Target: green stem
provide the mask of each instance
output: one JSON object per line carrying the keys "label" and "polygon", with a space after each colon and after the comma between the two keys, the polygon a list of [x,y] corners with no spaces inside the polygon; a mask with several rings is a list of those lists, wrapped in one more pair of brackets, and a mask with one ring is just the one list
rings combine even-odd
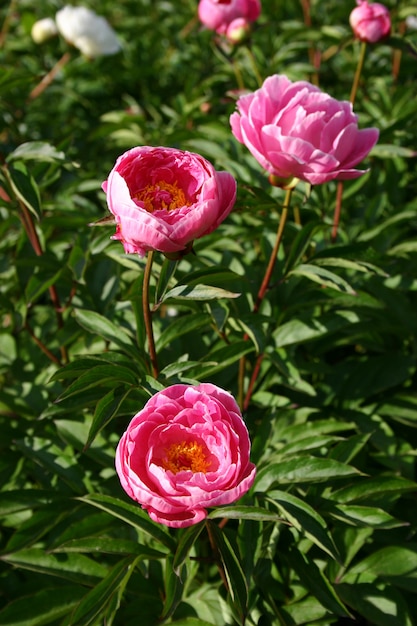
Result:
{"label": "green stem", "polygon": [[364,63],[366,51],[366,41],[361,43],[360,53],[357,66],[353,83],[349,100],[353,105],[355,101],[359,84],[361,74]]}
{"label": "green stem", "polygon": [[[342,206],[343,185],[343,181],[337,181],[336,200],[331,238],[333,243],[336,242]],[[350,96],[350,101],[353,107],[356,97],[360,79],[365,59],[366,51],[366,42],[362,42],[357,66]]]}
{"label": "green stem", "polygon": [[[288,211],[291,199],[292,189],[287,189],[278,226],[274,247],[271,253],[268,265],[262,282],[258,292],[256,300],[253,307],[253,313],[257,313],[265,296],[271,280],[272,275],[274,270],[288,215]],[[240,359],[239,366],[238,386],[239,384],[238,395],[239,404],[244,410],[248,407],[257,375],[258,375],[263,356],[261,353],[258,357],[256,365],[252,375],[249,387],[244,400],[244,391],[243,391],[246,360],[244,356]],[[243,339],[248,339],[246,334]]]}
{"label": "green stem", "polygon": [[269,261],[268,265],[253,308],[253,312],[257,313],[264,298],[270,282],[277,258],[288,214],[288,209],[290,204],[292,189],[287,189],[278,227],[275,243]]}
{"label": "green stem", "polygon": [[142,302],[143,306],[143,313],[146,333],[148,341],[148,347],[152,370],[153,378],[157,378],[159,373],[155,345],[153,330],[152,319],[149,301],[149,286],[154,253],[153,251],[148,251],[147,261],[144,274]]}

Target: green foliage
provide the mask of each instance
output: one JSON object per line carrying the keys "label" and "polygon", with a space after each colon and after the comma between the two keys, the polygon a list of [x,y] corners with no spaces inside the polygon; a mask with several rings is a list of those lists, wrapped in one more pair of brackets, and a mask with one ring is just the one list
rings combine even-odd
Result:
{"label": "green foliage", "polygon": [[[29,34],[35,20],[54,15],[61,3],[10,1],[1,6],[0,139],[0,416],[2,435],[0,442],[0,626],[133,626],[165,623],[180,626],[275,626],[328,625],[411,626],[416,623],[417,553],[415,514],[417,427],[417,213],[415,61],[416,32],[405,28],[404,18],[417,13],[417,6],[386,0],[393,17],[393,37],[368,48],[355,106],[361,127],[378,126],[381,139],[364,165],[370,172],[344,184],[341,219],[336,236],[332,236],[337,183],[315,187],[297,185],[273,275],[259,310],[253,307],[274,243],[285,192],[271,187],[257,162],[231,135],[229,124],[237,89],[254,89],[273,72],[316,82],[334,97],[348,99],[360,50],[348,27],[349,4],[333,0],[323,3],[262,1],[262,13],[248,42],[234,49],[198,25],[195,1],[92,1],[87,4],[110,21],[122,43],[122,53],[88,61],[58,37],[36,46]],[[250,492],[239,503],[211,510],[205,523],[174,531],[157,524],[122,491],[114,467],[114,448],[131,418],[155,392],[171,384],[209,381],[229,390],[240,401],[250,434],[258,478]],[[149,295],[160,375],[153,374],[142,310],[144,259],[124,253],[120,243],[109,240],[114,231],[100,186],[120,153],[134,145],[165,145],[198,152],[239,180],[236,209],[216,231],[194,243],[194,252],[175,262],[155,253]],[[302,13],[311,4],[311,24]]]}

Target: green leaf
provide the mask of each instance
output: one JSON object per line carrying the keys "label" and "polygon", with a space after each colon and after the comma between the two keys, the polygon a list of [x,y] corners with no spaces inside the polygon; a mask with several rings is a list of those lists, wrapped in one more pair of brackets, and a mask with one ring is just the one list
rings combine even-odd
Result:
{"label": "green leaf", "polygon": [[25,298],[28,306],[30,306],[44,293],[53,285],[57,282],[62,273],[62,269],[60,269],[51,275],[50,271],[46,272],[40,272],[31,276],[25,289]]}
{"label": "green leaf", "polygon": [[343,578],[343,582],[349,583],[354,582],[368,582],[370,575],[380,578],[385,582],[403,589],[408,590],[414,593],[417,587],[417,543],[411,543],[404,545],[391,545],[377,550],[347,571]]}
{"label": "green leaf", "polygon": [[165,569],[164,584],[165,590],[164,607],[160,619],[165,620],[173,614],[181,599],[183,594],[186,575],[186,567],[183,565],[178,567],[178,572],[174,570],[172,557],[167,557],[165,563]]}
{"label": "green leaf", "polygon": [[187,315],[182,315],[174,319],[158,338],[156,342],[156,346],[157,352],[180,337],[184,335],[204,327],[209,327],[210,323],[210,316],[205,313],[200,314],[192,313]]}
{"label": "green leaf", "polygon": [[31,160],[51,162],[61,161],[59,162],[65,161],[65,155],[62,151],[58,151],[54,146],[46,142],[40,141],[29,142],[23,143],[7,156],[6,161],[9,162],[13,162],[19,160]]}
{"label": "green leaf", "polygon": [[269,495],[268,499],[278,508],[282,516],[295,527],[298,531],[302,532],[323,550],[329,554],[334,560],[339,560],[340,556],[324,520],[310,505],[299,498],[289,493],[281,491],[271,491]]}
{"label": "green leaf", "polygon": [[378,626],[414,626],[414,621],[409,612],[406,602],[400,593],[395,589],[385,586],[382,589],[373,584],[367,583],[347,585],[342,583],[338,585],[338,592],[343,601],[367,620],[367,623]]}
{"label": "green leaf", "polygon": [[77,583],[91,585],[96,583],[98,579],[104,578],[107,573],[107,569],[95,561],[81,554],[67,554],[64,559],[60,554],[47,553],[38,547],[28,549],[1,556],[2,560],[17,567],[48,575],[62,578]]}
{"label": "green leaf", "polygon": [[300,583],[308,589],[317,600],[327,609],[332,613],[347,618],[349,614],[325,575],[319,568],[315,562],[306,555],[301,553],[297,548],[291,548],[288,557],[288,561],[291,567],[293,567],[300,579]]}
{"label": "green leaf", "polygon": [[330,315],[325,314],[317,318],[313,318],[306,320],[298,319],[294,319],[279,326],[273,334],[276,347],[278,348],[289,345],[299,343],[318,338],[326,334],[338,332],[343,329],[360,321],[358,315],[352,311],[347,311],[342,310],[335,311]]}
{"label": "green leaf", "polygon": [[209,513],[208,518],[211,519],[223,518],[228,519],[241,519],[259,521],[279,522],[283,520],[274,512],[268,509],[260,507],[239,505],[233,505],[229,506],[214,509]]}
{"label": "green leaf", "polygon": [[180,569],[184,562],[187,558],[189,553],[199,536],[205,525],[204,522],[200,523],[190,527],[185,530],[180,539],[174,557],[172,566],[177,576],[180,574]]}
{"label": "green leaf", "polygon": [[89,431],[87,440],[84,447],[84,451],[89,447],[100,432],[117,414],[124,400],[128,397],[130,390],[125,391],[123,388],[117,388],[110,391],[100,399],[95,408],[93,419]]}
{"label": "green leaf", "polygon": [[37,219],[40,219],[41,215],[41,207],[39,190],[35,180],[22,162],[18,162],[9,167],[7,171],[8,180],[14,193],[20,202],[24,204]]}
{"label": "green leaf", "polygon": [[232,547],[226,535],[217,525],[210,521],[207,521],[207,528],[212,541],[219,553],[224,568],[228,589],[233,607],[240,617],[242,624],[247,613],[248,591],[246,580],[238,556]]}
{"label": "green leaf", "polygon": [[198,379],[204,378],[208,378],[232,365],[237,362],[240,358],[254,350],[254,347],[251,342],[242,340],[213,351],[209,353],[205,356],[204,361],[200,363],[198,368],[189,372],[190,377]]}
{"label": "green leaf", "polygon": [[400,477],[379,476],[375,478],[366,478],[355,484],[347,486],[333,492],[332,499],[337,502],[342,503],[355,502],[364,500],[371,505],[374,499],[381,500],[385,498],[390,498],[394,495],[399,496],[405,493],[417,490],[417,483]]}
{"label": "green leaf", "polygon": [[173,538],[156,523],[152,522],[147,514],[138,505],[134,506],[116,498],[110,496],[97,494],[92,494],[78,498],[81,501],[105,511],[111,515],[141,530],[151,536],[159,543],[171,550],[176,550],[176,543]]}
{"label": "green leaf", "polygon": [[334,273],[322,267],[320,267],[310,264],[301,264],[293,269],[287,274],[286,278],[293,276],[301,276],[321,285],[322,287],[326,287],[354,295],[357,293],[350,284],[346,280]]}
{"label": "green leaf", "polygon": [[66,390],[60,395],[57,401],[58,402],[76,394],[83,393],[89,389],[109,383],[116,384],[121,382],[127,385],[133,386],[138,385],[139,381],[135,373],[130,369],[116,364],[112,365],[97,365],[90,370],[80,375],[78,379],[68,386]]}
{"label": "green leaf", "polygon": [[106,607],[111,601],[113,596],[121,586],[125,586],[127,581],[131,576],[138,561],[138,557],[129,556],[116,564],[109,572],[106,577],[84,596],[71,616],[71,624],[75,626],[87,626],[95,621],[98,616],[102,614]]}
{"label": "green leaf", "polygon": [[202,301],[225,298],[237,298],[242,294],[229,291],[221,288],[208,285],[201,284],[199,285],[179,285],[168,291],[166,293],[160,302],[164,302],[170,299],[185,300]]}
{"label": "green leaf", "polygon": [[272,485],[277,484],[311,483],[332,481],[354,476],[361,476],[360,472],[351,466],[328,459],[323,459],[314,457],[305,456],[278,463],[273,463],[259,471],[255,480],[254,488],[255,492],[263,493],[268,491]]}
{"label": "green leaf", "polygon": [[85,592],[84,587],[73,585],[73,586],[47,587],[36,593],[28,596],[23,595],[9,604],[0,611],[0,626],[43,626],[51,623],[69,614]]}
{"label": "green leaf", "polygon": [[354,526],[373,527],[381,529],[387,529],[407,526],[408,522],[403,522],[390,515],[381,508],[348,504],[349,505],[340,504],[336,506],[332,506],[329,504],[326,508],[327,512],[334,518]]}
{"label": "green leaf", "polygon": [[139,351],[130,335],[119,325],[114,323],[98,313],[90,310],[80,309],[75,309],[75,317],[78,323],[89,332],[96,334],[113,343],[123,350],[127,354],[137,361],[146,369],[142,355]]}
{"label": "green leaf", "polygon": [[160,552],[143,544],[131,540],[123,539],[115,539],[107,537],[89,537],[80,539],[72,539],[61,544],[50,550],[54,553],[58,553],[62,552],[67,553],[71,552],[101,554],[109,554],[132,555],[139,556],[144,559],[160,559],[166,557],[166,552]]}

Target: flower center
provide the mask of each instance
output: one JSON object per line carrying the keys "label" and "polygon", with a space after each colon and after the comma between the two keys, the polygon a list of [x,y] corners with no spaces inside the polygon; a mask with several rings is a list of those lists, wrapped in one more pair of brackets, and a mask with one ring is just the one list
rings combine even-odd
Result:
{"label": "flower center", "polygon": [[148,185],[134,195],[134,198],[144,203],[144,207],[148,212],[152,213],[156,210],[164,209],[168,211],[185,206],[189,206],[191,204],[187,200],[184,191],[180,188],[178,188],[176,180],[173,184],[161,180],[157,183]]}
{"label": "flower center", "polygon": [[193,473],[200,472],[206,473],[210,468],[211,462],[207,458],[207,452],[205,448],[202,444],[195,441],[182,442],[173,444],[166,450],[166,456],[163,461],[163,465],[164,469],[172,471],[175,474],[183,470],[191,470]]}

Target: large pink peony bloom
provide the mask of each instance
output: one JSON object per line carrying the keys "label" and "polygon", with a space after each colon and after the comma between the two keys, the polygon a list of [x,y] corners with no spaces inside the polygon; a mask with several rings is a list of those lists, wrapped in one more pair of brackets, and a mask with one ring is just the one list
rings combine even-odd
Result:
{"label": "large pink peony bloom", "polygon": [[359,1],[357,7],[351,13],[349,19],[350,24],[356,37],[362,41],[370,43],[376,43],[389,35],[391,31],[391,20],[389,10],[383,5],[379,3],[370,3],[366,0]]}
{"label": "large pink peony bloom", "polygon": [[298,179],[315,185],[335,179],[340,180],[359,177],[364,171],[353,169],[367,155],[378,139],[379,133],[375,128],[359,130],[356,117],[349,102],[336,100],[313,85],[305,81],[292,82],[284,75],[274,75],[266,79],[261,88],[254,92],[240,97],[237,102],[238,111],[232,114],[230,120],[232,131],[237,140],[246,146],[266,171],[270,173],[275,184],[294,185]]}
{"label": "large pink peony bloom", "polygon": [[102,188],[106,192],[109,210],[115,216],[117,231],[113,238],[122,241],[126,253],[136,253],[143,255],[150,250],[158,250],[167,254],[179,253],[191,247],[193,240],[211,232],[227,217],[233,207],[236,196],[236,182],[230,173],[216,171],[210,162],[197,154],[164,147],[145,147],[134,148],[120,155]]}
{"label": "large pink peony bloom", "polygon": [[210,0],[200,0],[198,7],[198,15],[201,22],[207,28],[223,35],[227,35],[228,29],[236,19],[242,19],[247,23],[253,22],[259,17],[261,10],[260,0],[232,0],[228,1]]}
{"label": "large pink peony bloom", "polygon": [[251,486],[255,477],[255,465],[249,462],[250,444],[249,436],[238,406],[231,395],[215,385],[207,383],[195,386],[176,384],[155,394],[132,420],[118,445],[116,453],[116,469],[123,488],[130,497],[140,503],[154,521],[173,527],[185,527],[199,522],[207,516],[206,507],[230,504],[245,494]]}

